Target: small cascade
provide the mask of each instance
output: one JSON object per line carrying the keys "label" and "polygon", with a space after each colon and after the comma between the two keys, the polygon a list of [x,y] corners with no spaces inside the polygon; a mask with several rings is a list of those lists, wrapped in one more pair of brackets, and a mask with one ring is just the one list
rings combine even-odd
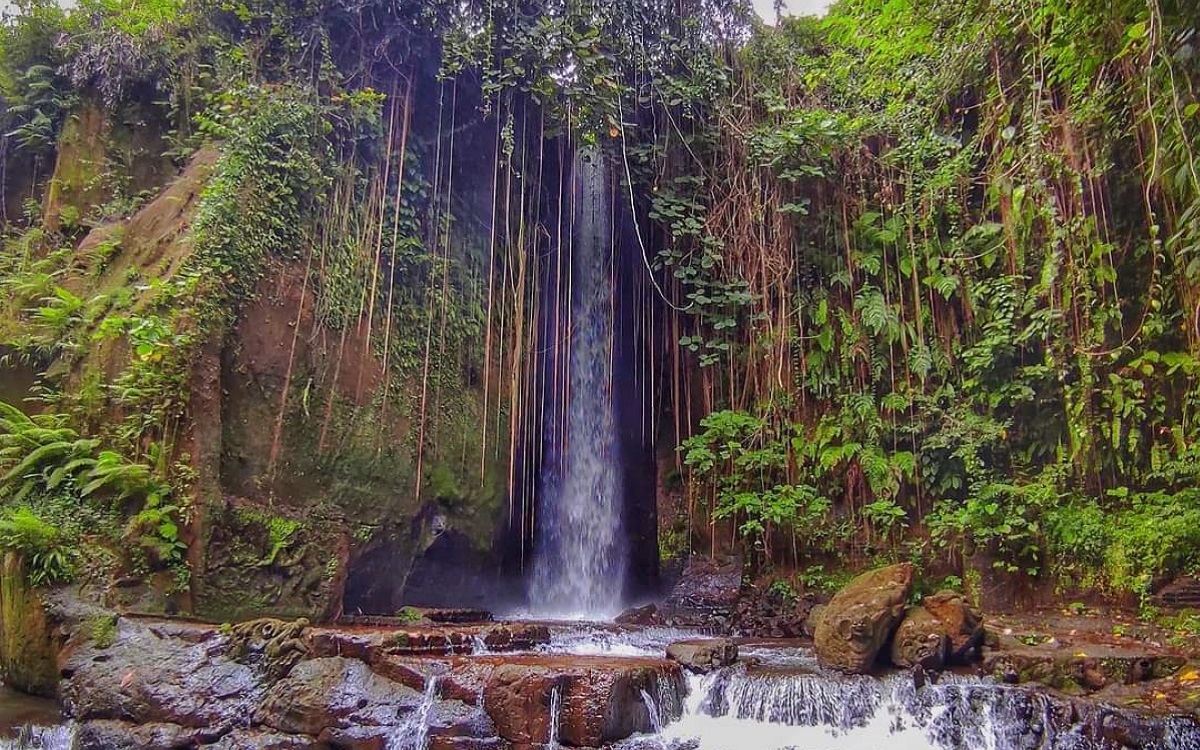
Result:
{"label": "small cascade", "polygon": [[547,747],[554,750],[560,747],[559,743],[561,700],[561,696],[562,690],[561,685],[556,684],[551,691],[549,708],[550,722],[549,735],[547,743]]}
{"label": "small cascade", "polygon": [[672,642],[697,637],[698,631],[664,627],[641,628],[630,630],[623,630],[587,625],[553,632],[549,642],[538,647],[537,651],[547,653],[566,653],[580,655],[641,656],[657,657],[662,655],[667,645]]}
{"label": "small cascade", "polygon": [[437,698],[437,687],[441,675],[434,674],[429,676],[426,682],[421,703],[401,727],[392,741],[388,743],[388,750],[425,750],[428,743],[428,732],[431,714]]}
{"label": "small cascade", "polygon": [[874,714],[884,698],[879,681],[868,678],[832,678],[828,676],[769,672],[751,673],[744,666],[718,672],[700,690],[704,697],[699,707],[702,713],[713,716],[733,716],[737,718],[793,726],[829,726],[845,730],[858,725]]}
{"label": "small cascade", "polygon": [[[1044,693],[1006,686],[985,680],[944,675],[938,682],[917,687],[909,674],[894,674],[881,678],[842,675],[821,670],[808,652],[792,649],[746,649],[753,665],[742,663],[703,676],[689,675],[689,691],[678,722],[663,716],[662,704],[643,694],[652,722],[664,727],[653,735],[634,738],[620,745],[621,750],[791,750],[795,748],[818,750],[1108,750],[1116,745],[1097,738],[1097,726],[1079,720],[1069,705]],[[1167,720],[1147,724],[1145,748],[1159,750],[1200,750],[1200,731],[1191,722]]]}
{"label": "small cascade", "polygon": [[552,355],[548,353],[547,412],[543,418],[544,459],[541,472],[533,569],[528,596],[533,611],[537,616],[567,619],[605,619],[620,612],[627,556],[623,527],[622,482],[613,395],[614,294],[612,265],[614,252],[608,170],[600,150],[586,147],[575,152],[569,233],[558,249],[557,306],[550,334]]}
{"label": "small cascade", "polygon": [[76,726],[70,723],[52,726],[25,726],[20,728],[12,738],[0,738],[0,750],[75,750],[78,746],[78,734]]}
{"label": "small cascade", "polygon": [[653,743],[653,750],[670,750],[667,743],[662,737],[665,725],[660,707],[660,702],[650,696],[646,690],[640,690],[642,700],[647,710],[650,726],[652,730],[651,742]]}

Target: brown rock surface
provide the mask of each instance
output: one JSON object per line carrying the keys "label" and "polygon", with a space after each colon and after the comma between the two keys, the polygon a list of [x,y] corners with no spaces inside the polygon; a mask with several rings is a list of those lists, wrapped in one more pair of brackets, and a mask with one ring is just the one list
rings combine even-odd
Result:
{"label": "brown rock surface", "polygon": [[967,664],[977,659],[985,634],[982,617],[974,610],[962,594],[951,591],[941,591],[924,599],[921,608],[930,614],[948,640],[948,662],[952,664]]}
{"label": "brown rock surface", "polygon": [[740,559],[732,559],[722,563],[703,557],[693,557],[688,561],[678,582],[663,602],[658,614],[666,624],[687,627],[706,627],[727,633],[733,622],[741,588],[742,566]]}
{"label": "brown rock surface", "polygon": [[463,688],[468,683],[483,684],[483,705],[503,739],[518,745],[547,743],[550,738],[554,706],[558,709],[559,742],[578,747],[596,747],[652,729],[649,713],[641,693],[664,697],[673,704],[680,703],[685,688],[680,665],[664,660],[644,658],[521,655],[505,657],[481,657],[465,660],[453,668],[449,680]]}
{"label": "brown rock surface", "polygon": [[818,658],[823,665],[848,672],[863,673],[870,670],[879,652],[885,644],[903,615],[906,602],[911,591],[913,571],[911,564],[906,563],[877,569],[855,578],[824,607],[815,628],[814,643]]}
{"label": "brown rock surface", "polygon": [[909,668],[917,666],[934,670],[941,669],[947,662],[949,638],[943,631],[941,623],[928,611],[921,607],[914,607],[908,611],[897,629],[892,641],[890,660],[898,667]]}

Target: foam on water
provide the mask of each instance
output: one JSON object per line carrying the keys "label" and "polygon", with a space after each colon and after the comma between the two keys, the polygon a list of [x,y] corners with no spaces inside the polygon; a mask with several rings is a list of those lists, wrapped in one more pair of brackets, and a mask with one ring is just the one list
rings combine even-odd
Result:
{"label": "foam on water", "polygon": [[[916,686],[909,674],[895,674],[882,678],[842,675],[821,671],[810,653],[799,649],[746,648],[745,654],[755,665],[738,664],[704,676],[688,676],[688,694],[676,721],[668,721],[652,736],[635,737],[617,745],[622,750],[1099,750],[1110,747],[1096,740],[1058,703],[1044,694],[997,684],[989,680],[944,675],[938,683]],[[1195,724],[1181,720],[1166,724],[1160,736],[1147,738],[1144,750],[1200,750],[1200,733]]]}
{"label": "foam on water", "polygon": [[0,737],[0,750],[74,750],[78,747],[77,730],[74,724],[64,724],[53,726],[26,726],[19,728],[13,737]]}
{"label": "foam on water", "polygon": [[583,655],[622,656],[636,657],[640,656],[661,657],[669,643],[701,636],[698,632],[674,628],[661,627],[626,630],[598,624],[581,626],[553,632],[549,642],[537,648],[537,652]]}

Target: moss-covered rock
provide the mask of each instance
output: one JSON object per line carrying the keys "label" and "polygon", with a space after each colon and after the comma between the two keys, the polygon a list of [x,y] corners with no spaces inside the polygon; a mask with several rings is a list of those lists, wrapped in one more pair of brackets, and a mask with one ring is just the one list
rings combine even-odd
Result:
{"label": "moss-covered rock", "polygon": [[342,589],[349,550],[349,535],[343,522],[336,518],[312,516],[302,519],[289,517],[268,508],[231,501],[222,505],[210,505],[205,510],[206,566],[195,586],[197,614],[218,621],[234,621],[267,613],[283,617],[307,617],[327,621],[340,613]]}
{"label": "moss-covered rock", "polygon": [[25,573],[25,563],[17,552],[6,551],[0,564],[0,666],[3,670],[5,682],[16,689],[30,694],[54,697],[57,691],[58,673],[56,662],[57,654],[51,622],[40,594],[29,586]]}

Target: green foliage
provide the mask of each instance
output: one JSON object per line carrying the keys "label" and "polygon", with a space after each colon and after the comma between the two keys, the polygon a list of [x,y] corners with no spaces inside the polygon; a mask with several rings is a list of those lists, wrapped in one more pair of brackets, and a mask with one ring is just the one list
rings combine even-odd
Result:
{"label": "green foliage", "polygon": [[419,622],[423,619],[420,611],[412,607],[405,606],[395,612],[395,616],[401,623],[410,624],[414,624]]}
{"label": "green foliage", "polygon": [[35,172],[39,162],[51,154],[63,121],[75,102],[75,95],[59,71],[63,59],[57,41],[68,27],[68,13],[56,3],[44,0],[25,0],[12,4],[16,12],[7,11],[0,25],[0,132],[16,146],[33,156]]}
{"label": "green foliage", "polygon": [[78,552],[64,536],[59,528],[38,516],[33,510],[25,506],[11,507],[0,508],[0,549],[18,552],[24,560],[30,585],[37,586],[52,585],[70,580],[78,565]]}
{"label": "green foliage", "polygon": [[811,565],[798,574],[798,578],[805,590],[829,594],[835,593],[845,586],[853,575],[845,570],[841,570],[832,572],[828,571],[824,565]]}
{"label": "green foliage", "polygon": [[89,617],[84,623],[84,630],[89,633],[91,640],[97,649],[108,649],[115,643],[117,635],[117,614],[98,614]]}
{"label": "green foliage", "polygon": [[1074,568],[1082,575],[1089,575],[1110,590],[1133,592],[1144,598],[1149,596],[1157,582],[1173,573],[1200,571],[1200,493],[1190,488],[1174,492],[1144,492],[1126,498],[1123,491],[1107,498],[1108,509],[1095,501],[1057,507],[1047,518],[1047,545],[1052,554],[1058,555],[1064,568]]}
{"label": "green foliage", "polygon": [[767,596],[780,602],[785,605],[789,605],[793,603],[797,600],[798,596],[790,581],[783,579],[773,580],[767,590]]}
{"label": "green foliage", "polygon": [[[737,411],[757,415],[751,431],[766,441],[715,443],[708,423],[681,447],[701,494],[713,497],[713,515],[743,518],[743,533],[760,534],[771,487],[803,484],[829,500],[830,515],[855,525],[838,543],[845,554],[923,543],[924,533],[953,560],[983,549],[1006,571],[1053,572],[1117,590],[1145,593],[1159,580],[1195,567],[1197,540],[1186,531],[1194,504],[1181,474],[1195,478],[1198,377],[1195,319],[1199,139],[1195,127],[1200,60],[1183,40],[1195,32],[1185,4],[1008,2],[966,7],[956,2],[844,0],[823,20],[800,19],[757,31],[739,51],[732,75],[743,85],[709,104],[717,114],[653,178],[652,216],[664,226],[669,264],[681,268],[675,291],[688,291],[691,277],[747,280],[748,309],[719,333],[728,373],[713,372],[705,383],[716,414]],[[771,484],[756,486],[736,458],[774,441]],[[710,332],[691,329],[690,308],[678,318],[685,348],[703,356]]]}
{"label": "green foliage", "polygon": [[[125,543],[124,551],[136,567],[183,569],[185,545],[180,538],[179,524],[183,509],[169,500],[173,490],[147,465],[128,461],[115,451],[101,449],[99,439],[81,437],[68,423],[66,415],[46,413],[29,416],[13,406],[0,402],[0,469],[6,471],[0,479],[0,488],[7,492],[7,518],[17,525],[9,529],[10,541],[4,545],[24,551],[31,567],[31,577],[37,584],[61,582],[73,574],[84,537],[100,532],[107,521],[96,517],[90,503],[120,508],[131,502],[136,508],[121,535]],[[51,513],[63,529],[40,518],[28,504]]]}
{"label": "green foliage", "polygon": [[798,531],[804,533],[807,541],[816,543],[827,530],[829,502],[814,486],[786,483],[788,465],[786,440],[767,429],[767,421],[741,412],[724,411],[711,414],[702,421],[703,432],[685,441],[679,448],[684,454],[684,463],[694,471],[697,479],[706,483],[714,497],[713,518],[732,519],[743,537],[754,544],[769,560],[776,530]]}

